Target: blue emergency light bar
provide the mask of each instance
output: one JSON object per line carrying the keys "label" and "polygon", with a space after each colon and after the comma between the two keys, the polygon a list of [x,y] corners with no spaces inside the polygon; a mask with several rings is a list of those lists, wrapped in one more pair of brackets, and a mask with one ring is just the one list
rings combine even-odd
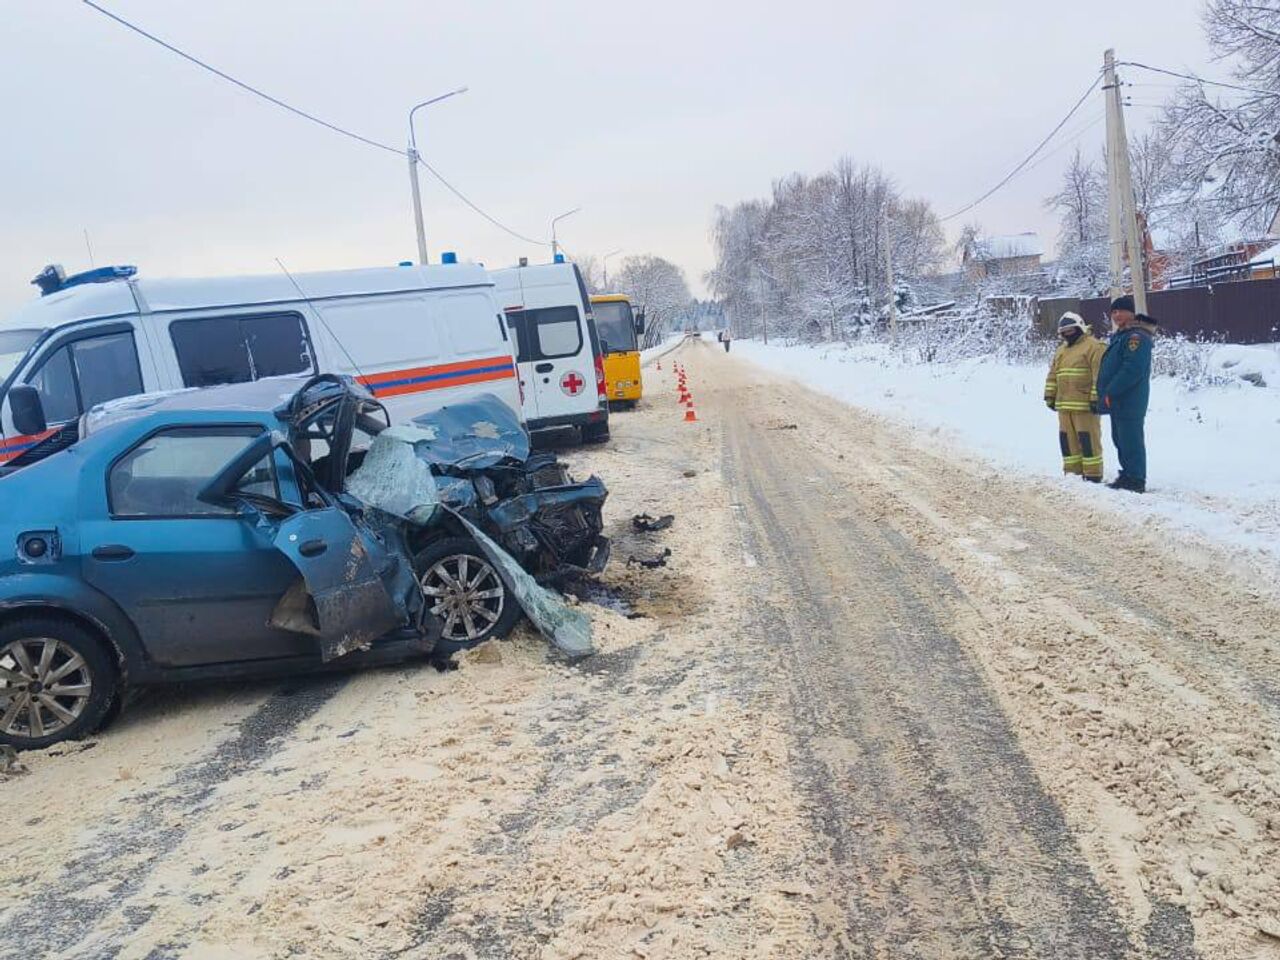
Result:
{"label": "blue emergency light bar", "polygon": [[43,297],[64,289],[75,286],[129,278],[137,274],[138,267],[131,265],[107,266],[67,276],[61,265],[53,264],[45,267],[31,282],[39,288]]}

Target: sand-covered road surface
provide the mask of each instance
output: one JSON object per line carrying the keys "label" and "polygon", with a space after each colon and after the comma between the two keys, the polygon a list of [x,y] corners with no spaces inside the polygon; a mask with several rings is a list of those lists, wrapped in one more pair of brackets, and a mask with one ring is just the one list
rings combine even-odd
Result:
{"label": "sand-covered road surface", "polygon": [[[615,556],[598,592],[587,597],[601,653],[569,666],[528,630],[465,655],[451,674],[416,665],[278,683],[215,684],[151,692],[96,739],[22,756],[27,772],[0,773],[7,828],[0,865],[0,957],[253,958],[923,958],[1280,958],[1280,605],[1269,586],[1214,555],[1089,507],[1096,498],[1126,494],[1008,479],[952,449],[763,373],[708,343],[689,343],[646,372],[647,401],[615,417],[611,444],[568,454],[577,473],[600,472],[612,490],[605,514]],[[685,424],[674,402],[673,358],[686,364],[699,420]],[[675,513],[670,530],[635,534],[631,515]],[[667,567],[627,565],[672,550]]]}

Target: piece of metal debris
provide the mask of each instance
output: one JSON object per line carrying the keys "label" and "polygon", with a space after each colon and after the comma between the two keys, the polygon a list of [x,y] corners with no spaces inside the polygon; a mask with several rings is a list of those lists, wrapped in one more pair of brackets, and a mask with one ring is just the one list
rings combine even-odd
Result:
{"label": "piece of metal debris", "polygon": [[633,529],[637,532],[656,532],[666,529],[671,526],[674,520],[674,515],[668,514],[656,519],[646,513],[633,516],[632,521]]}
{"label": "piece of metal debris", "polygon": [[666,566],[668,558],[673,554],[670,548],[665,548],[662,553],[652,558],[642,558],[634,556],[629,557],[627,561],[627,566],[637,565],[649,569],[654,569]]}
{"label": "piece of metal debris", "polygon": [[14,776],[27,773],[29,769],[17,759],[17,752],[15,748],[9,745],[0,745],[0,779],[5,779]]}

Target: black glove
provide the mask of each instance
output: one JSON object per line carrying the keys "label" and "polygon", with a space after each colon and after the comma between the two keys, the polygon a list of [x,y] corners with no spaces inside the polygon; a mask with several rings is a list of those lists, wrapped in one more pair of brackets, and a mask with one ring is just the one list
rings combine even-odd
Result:
{"label": "black glove", "polygon": [[1052,410],[1056,410],[1056,402],[1055,398],[1051,397],[1045,397],[1045,403],[1048,409]]}
{"label": "black glove", "polygon": [[1099,414],[1099,404],[1097,400],[1091,400],[1090,403],[1090,412],[1095,415]]}

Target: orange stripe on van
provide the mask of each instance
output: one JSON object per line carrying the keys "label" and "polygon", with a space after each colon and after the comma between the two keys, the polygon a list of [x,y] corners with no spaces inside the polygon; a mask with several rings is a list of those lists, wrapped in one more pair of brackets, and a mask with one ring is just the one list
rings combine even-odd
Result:
{"label": "orange stripe on van", "polygon": [[495,381],[514,378],[516,373],[513,359],[508,355],[378,373],[359,377],[359,382],[366,386],[378,397],[398,396],[475,383]]}

